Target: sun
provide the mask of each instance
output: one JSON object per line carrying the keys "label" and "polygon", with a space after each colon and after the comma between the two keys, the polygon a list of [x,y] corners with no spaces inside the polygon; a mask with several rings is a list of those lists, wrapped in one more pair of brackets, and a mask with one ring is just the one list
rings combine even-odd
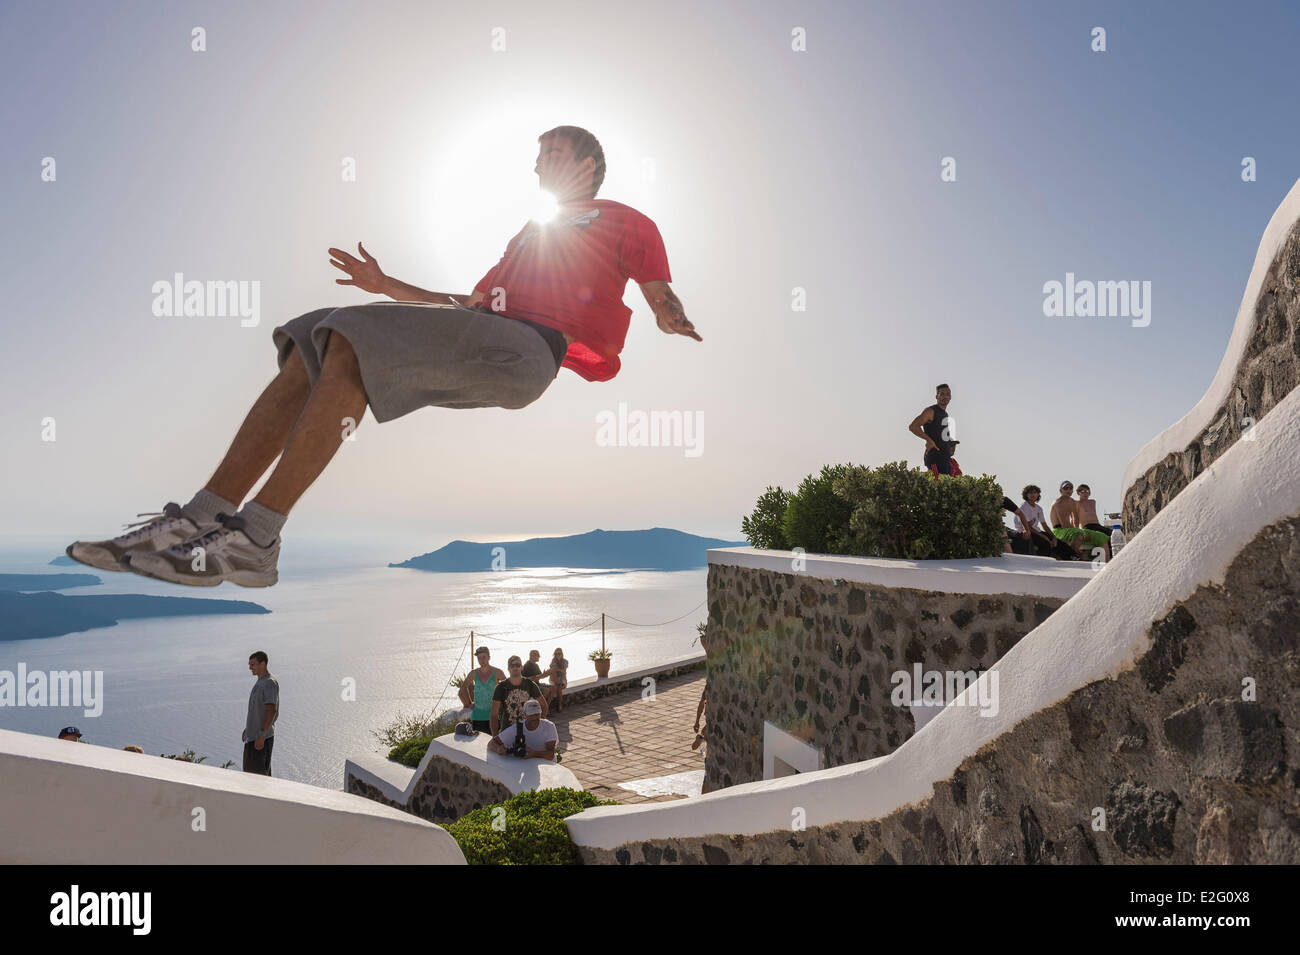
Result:
{"label": "sun", "polygon": [[545,224],[550,221],[556,216],[558,209],[558,200],[551,192],[538,189],[533,201],[531,213],[529,219],[540,224]]}
{"label": "sun", "polygon": [[484,274],[502,255],[508,242],[529,220],[547,224],[557,213],[556,197],[541,191],[534,168],[538,145],[535,137],[547,127],[538,122],[504,133],[485,128],[479,132],[492,148],[465,146],[475,142],[476,129],[469,128],[452,143],[441,141],[432,145],[426,175],[413,184],[412,207],[418,210],[415,243],[434,252],[442,277],[428,281],[456,282],[461,290]]}
{"label": "sun", "polygon": [[510,240],[531,221],[542,225],[553,221],[558,212],[556,196],[542,192],[535,170],[540,134],[579,115],[601,138],[608,157],[627,136],[617,117],[593,116],[585,109],[568,107],[564,96],[540,93],[500,103],[478,102],[460,112],[440,112],[436,135],[431,133],[420,154],[419,175],[404,183],[401,204],[411,223],[406,235],[412,247],[423,251],[425,281],[464,291],[498,262]]}

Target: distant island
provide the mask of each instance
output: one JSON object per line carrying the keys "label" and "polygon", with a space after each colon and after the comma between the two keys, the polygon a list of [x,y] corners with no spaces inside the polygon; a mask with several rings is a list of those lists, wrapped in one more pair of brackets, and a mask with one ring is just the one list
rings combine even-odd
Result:
{"label": "distant island", "polygon": [[[263,614],[271,612],[258,604],[249,601],[186,597],[171,597],[133,594],[67,595],[53,592],[53,588],[101,583],[95,575],[77,574],[46,575],[0,574],[0,641],[53,637],[97,628],[115,626],[120,620],[219,614]],[[35,593],[17,592],[45,588]]]}
{"label": "distant island", "polygon": [[744,546],[747,541],[731,541],[694,535],[668,528],[622,531],[597,530],[567,537],[536,538],[520,541],[484,542],[454,541],[434,551],[388,566],[438,572],[474,572],[544,567],[671,571],[701,568],[707,565],[706,551],[710,548]]}
{"label": "distant island", "polygon": [[0,573],[0,591],[22,591],[59,590],[76,587],[95,586],[102,584],[102,579],[98,575],[87,573],[14,574],[8,573]]}

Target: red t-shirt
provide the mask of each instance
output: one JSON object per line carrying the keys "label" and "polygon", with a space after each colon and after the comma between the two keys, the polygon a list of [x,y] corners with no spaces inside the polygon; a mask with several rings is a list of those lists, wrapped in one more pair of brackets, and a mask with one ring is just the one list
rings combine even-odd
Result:
{"label": "red t-shirt", "polygon": [[654,221],[627,205],[604,199],[588,199],[561,204],[555,217],[543,226],[530,220],[509,243],[501,260],[474,287],[485,296],[478,307],[491,310],[500,302],[500,314],[529,320],[573,335],[562,365],[591,381],[611,380],[621,368],[620,355],[632,313],[622,300],[628,278],[640,283],[658,280],[671,281],[664,245]]}

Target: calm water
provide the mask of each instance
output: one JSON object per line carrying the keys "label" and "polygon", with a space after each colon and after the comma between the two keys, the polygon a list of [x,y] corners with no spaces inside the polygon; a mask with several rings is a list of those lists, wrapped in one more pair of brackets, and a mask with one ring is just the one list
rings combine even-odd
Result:
{"label": "calm water", "polygon": [[[193,749],[215,765],[242,758],[241,734],[252,680],[246,661],[251,650],[265,649],[282,694],[282,715],[276,724],[275,776],[341,789],[344,758],[359,753],[384,751],[371,734],[400,713],[420,713],[457,702],[447,679],[471,667],[466,646],[471,628],[493,651],[493,663],[504,669],[508,655],[540,649],[544,666],[555,646],[563,646],[573,679],[595,674],[586,652],[600,645],[600,612],[634,623],[677,622],[646,627],[607,622],[606,643],[614,652],[615,673],[692,651],[698,622],[704,620],[706,571],[591,573],[546,569],[467,574],[436,574],[383,566],[411,555],[330,541],[286,540],[278,585],[268,589],[245,589],[227,583],[211,589],[183,588],[135,575],[47,565],[67,544],[67,540],[0,539],[0,573],[93,573],[103,585],[62,591],[67,594],[137,593],[249,600],[268,608],[271,614],[145,620],[48,639],[0,642],[0,669],[15,671],[21,661],[31,670],[104,670],[103,715],[88,719],[80,709],[0,707],[0,728],[54,736],[63,725],[76,724],[90,743],[118,748],[133,743],[154,755]],[[344,680],[355,680],[356,701],[343,701]],[[596,619],[596,626],[568,633]]]}

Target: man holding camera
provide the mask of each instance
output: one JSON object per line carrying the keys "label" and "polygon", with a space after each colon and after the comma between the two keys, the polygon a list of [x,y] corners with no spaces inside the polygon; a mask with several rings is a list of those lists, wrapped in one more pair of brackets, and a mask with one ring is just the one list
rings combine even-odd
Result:
{"label": "man holding camera", "polygon": [[554,761],[558,738],[558,732],[553,722],[541,718],[542,704],[533,698],[523,705],[524,719],[508,725],[488,742],[488,751],[527,759],[536,758]]}

